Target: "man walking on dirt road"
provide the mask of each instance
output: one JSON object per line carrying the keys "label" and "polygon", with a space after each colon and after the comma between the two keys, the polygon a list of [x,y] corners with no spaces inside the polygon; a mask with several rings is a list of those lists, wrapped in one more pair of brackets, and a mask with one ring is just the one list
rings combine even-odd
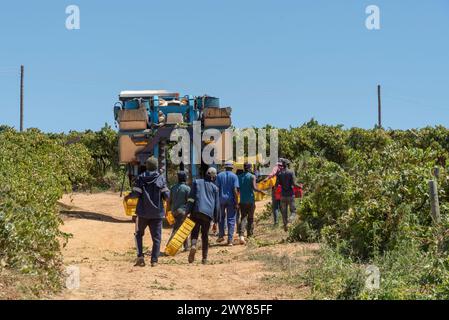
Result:
{"label": "man walking on dirt road", "polygon": [[151,266],[153,267],[157,265],[159,254],[160,256],[160,248],[162,233],[162,224],[165,214],[164,209],[163,200],[169,201],[169,190],[166,183],[165,177],[158,172],[158,160],[151,156],[146,162],[146,171],[137,178],[131,193],[127,198],[139,198],[136,210],[137,217],[135,227],[135,236],[137,251],[137,258],[135,266],[145,266],[143,247],[143,238],[146,228],[149,228],[153,243],[151,255]]}
{"label": "man walking on dirt road", "polygon": [[[275,196],[276,184],[272,189],[272,203],[273,223],[275,227],[278,225],[279,212],[280,208],[280,200],[277,200]],[[272,171],[263,181],[267,181],[272,178],[276,176],[281,171],[282,167],[282,161],[284,160],[280,157],[277,163],[274,167]]]}
{"label": "man walking on dirt road", "polygon": [[[173,214],[175,221],[172,233],[168,242],[171,240],[177,231],[183,223],[186,217],[186,208],[188,199],[191,189],[186,183],[187,179],[187,175],[185,171],[180,171],[177,173],[178,179],[178,183],[173,186],[170,190],[170,208]],[[186,251],[188,248],[188,239],[184,243],[184,250]]]}
{"label": "man walking on dirt road", "polygon": [[238,176],[240,188],[240,221],[238,224],[238,228],[239,238],[240,244],[245,244],[245,240],[244,235],[246,229],[247,233],[247,237],[251,237],[253,235],[254,225],[255,201],[254,191],[264,193],[265,195],[265,192],[257,188],[256,180],[256,176],[251,172],[252,165],[248,163],[244,163],[244,173]]}
{"label": "man walking on dirt road", "polygon": [[232,247],[233,243],[233,236],[235,227],[237,210],[239,209],[238,204],[238,197],[239,183],[237,175],[232,172],[233,168],[233,162],[226,162],[224,166],[226,169],[218,174],[216,184],[219,189],[220,199],[221,215],[219,223],[219,235],[218,242],[223,242],[225,234],[225,225],[227,222],[228,238],[227,244]]}
{"label": "man walking on dirt road", "polygon": [[286,159],[282,159],[282,165],[281,170],[277,173],[276,187],[280,185],[281,187],[281,202],[280,202],[282,218],[283,220],[284,230],[288,232],[288,224],[289,220],[288,215],[288,208],[290,208],[291,215],[290,220],[294,219],[296,215],[295,199],[293,186],[300,187],[296,181],[295,173],[289,167],[290,162]]}
{"label": "man walking on dirt road", "polygon": [[207,170],[206,175],[204,179],[197,179],[193,182],[188,201],[187,212],[195,223],[194,227],[191,234],[191,249],[188,259],[189,263],[193,263],[194,261],[197,248],[197,241],[201,230],[202,252],[202,263],[206,265],[207,261],[209,240],[208,238],[211,221],[214,221],[214,230],[220,214],[219,193],[218,187],[214,184],[217,174],[217,170],[212,167]]}

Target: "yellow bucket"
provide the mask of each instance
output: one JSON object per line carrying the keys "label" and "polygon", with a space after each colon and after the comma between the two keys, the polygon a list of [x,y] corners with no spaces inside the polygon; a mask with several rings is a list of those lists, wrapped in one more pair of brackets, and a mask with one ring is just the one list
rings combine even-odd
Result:
{"label": "yellow bucket", "polygon": [[168,255],[173,256],[177,253],[194,228],[195,224],[191,219],[187,218],[186,218],[184,222],[167,245],[165,249],[165,253]]}
{"label": "yellow bucket", "polygon": [[169,204],[170,203],[164,200],[163,199],[163,203],[165,214],[166,212],[165,217],[167,221],[170,226],[174,224],[175,222],[175,218],[171,211],[171,209]]}
{"label": "yellow bucket", "polygon": [[[131,198],[127,200],[124,199],[123,202],[125,213],[128,216],[135,216],[136,209],[138,200],[138,198]],[[127,195],[126,193],[125,196]]]}
{"label": "yellow bucket", "polygon": [[267,199],[267,196],[264,194],[260,192],[254,192],[255,200],[256,201],[261,201]]}
{"label": "yellow bucket", "polygon": [[[267,199],[267,196],[264,194],[263,193],[254,191],[254,195],[255,201],[261,201]],[[240,194],[238,194],[237,198],[237,202],[240,203]],[[258,188],[262,190],[264,189]]]}
{"label": "yellow bucket", "polygon": [[166,211],[166,216],[165,216],[167,221],[169,225],[173,225],[175,223],[175,219],[171,211]]}
{"label": "yellow bucket", "polygon": [[[125,213],[128,216],[135,216],[136,214],[136,209],[138,201],[138,198],[131,198],[127,200],[124,199],[123,202]],[[167,202],[164,199],[164,206],[166,214],[166,219],[169,224],[169,225],[173,225],[175,223],[175,219],[172,213],[168,208]],[[130,193],[126,193],[125,196],[129,194]]]}
{"label": "yellow bucket", "polygon": [[257,187],[261,190],[266,190],[271,188],[275,186],[276,182],[276,176],[273,177],[265,181],[262,181],[257,184]]}

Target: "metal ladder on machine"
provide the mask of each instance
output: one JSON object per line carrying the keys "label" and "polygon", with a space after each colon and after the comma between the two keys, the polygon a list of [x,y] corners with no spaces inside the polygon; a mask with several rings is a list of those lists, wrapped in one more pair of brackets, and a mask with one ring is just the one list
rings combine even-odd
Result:
{"label": "metal ladder on machine", "polygon": [[144,166],[146,161],[151,155],[158,159],[159,164],[159,168],[162,172],[166,172],[166,151],[167,141],[170,137],[170,135],[173,129],[172,127],[162,127],[157,129],[156,130],[155,135],[151,138],[149,142],[144,149],[139,152],[136,156],[139,161],[140,165]]}

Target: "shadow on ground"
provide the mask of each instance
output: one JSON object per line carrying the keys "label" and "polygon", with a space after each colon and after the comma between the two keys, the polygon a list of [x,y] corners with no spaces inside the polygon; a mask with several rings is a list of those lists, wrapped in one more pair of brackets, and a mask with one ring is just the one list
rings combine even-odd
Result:
{"label": "shadow on ground", "polygon": [[119,219],[112,216],[100,213],[84,211],[79,211],[73,210],[69,211],[65,210],[61,210],[63,211],[60,211],[61,215],[66,216],[65,217],[81,219],[94,220],[115,223],[132,223],[134,222],[130,219]]}

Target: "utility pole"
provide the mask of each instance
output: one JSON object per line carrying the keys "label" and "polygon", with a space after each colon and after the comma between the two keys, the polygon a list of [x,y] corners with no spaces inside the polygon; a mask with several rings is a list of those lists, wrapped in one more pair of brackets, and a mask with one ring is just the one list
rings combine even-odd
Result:
{"label": "utility pole", "polygon": [[437,224],[441,222],[440,208],[439,204],[438,191],[438,183],[437,183],[440,173],[440,168],[436,165],[432,170],[432,174],[435,178],[433,180],[429,180],[429,189],[431,208],[431,214],[433,221]]}
{"label": "utility pole", "polygon": [[20,132],[23,132],[24,126],[23,127],[24,113],[24,67],[25,66],[21,65],[20,85]]}
{"label": "utility pole", "polygon": [[379,85],[377,86],[378,96],[378,128],[382,128],[382,117],[381,100],[381,86]]}

